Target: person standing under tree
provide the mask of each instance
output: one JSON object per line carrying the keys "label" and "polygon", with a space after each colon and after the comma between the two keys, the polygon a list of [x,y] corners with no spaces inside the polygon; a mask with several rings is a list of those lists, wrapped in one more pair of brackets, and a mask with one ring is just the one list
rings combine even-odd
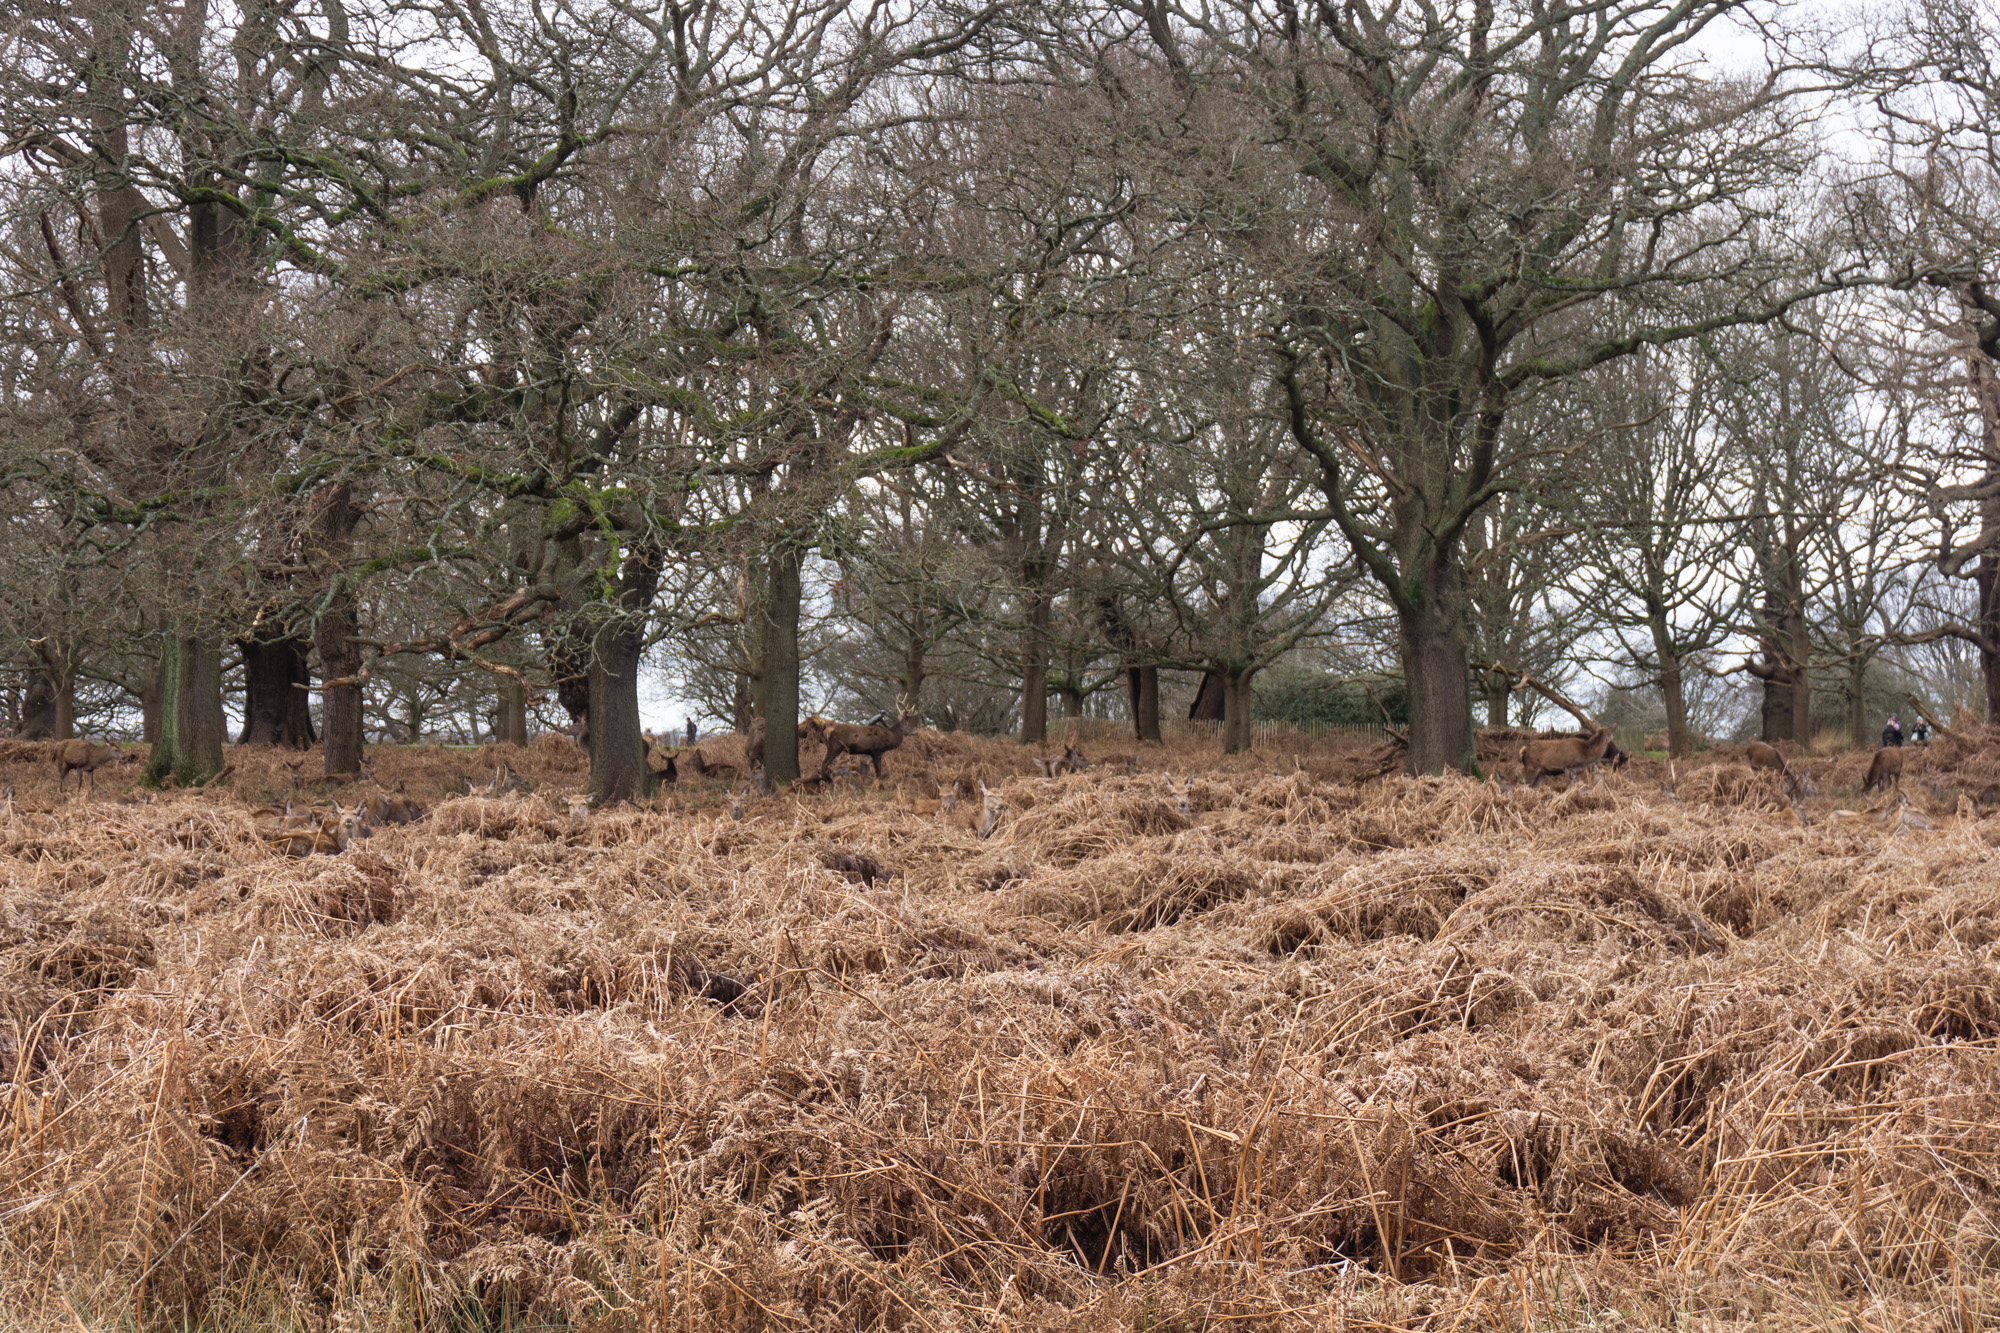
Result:
{"label": "person standing under tree", "polygon": [[1912,728],[1911,739],[1914,744],[1920,746],[1926,746],[1930,738],[1930,729],[1927,721],[1921,720]]}
{"label": "person standing under tree", "polygon": [[1889,717],[1882,734],[1882,744],[1883,748],[1901,747],[1903,743],[1903,731],[1898,716],[1892,713]]}

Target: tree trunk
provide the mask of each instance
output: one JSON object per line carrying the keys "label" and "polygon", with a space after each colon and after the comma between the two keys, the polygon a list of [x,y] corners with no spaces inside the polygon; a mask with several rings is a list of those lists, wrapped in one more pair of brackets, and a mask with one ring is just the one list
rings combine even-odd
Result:
{"label": "tree trunk", "polygon": [[147,776],[157,783],[172,773],[183,786],[202,783],[219,774],[224,766],[225,719],[222,709],[221,652],[195,635],[169,635],[165,641],[166,673],[163,692],[162,735],[151,751]]}
{"label": "tree trunk", "polygon": [[802,551],[798,546],[781,539],[773,548],[767,572],[763,650],[764,705],[761,715],[765,722],[764,767],[771,782],[790,783],[800,777],[797,729],[800,699],[800,650],[799,639]]}
{"label": "tree trunk", "polygon": [[527,692],[524,683],[518,677],[502,675],[499,679],[496,715],[495,738],[497,742],[522,747],[528,745],[527,726]]}
{"label": "tree trunk", "polygon": [[1135,740],[1141,743],[1160,741],[1160,718],[1157,668],[1152,665],[1127,668],[1129,701],[1135,729]]}
{"label": "tree trunk", "polygon": [[1669,756],[1676,759],[1687,757],[1691,752],[1683,675],[1678,659],[1669,658],[1663,664],[1659,679],[1667,723]]}
{"label": "tree trunk", "polygon": [[1792,676],[1793,738],[1810,753],[1814,732],[1812,712],[1812,688],[1810,675],[1811,655],[1810,628],[1802,607],[1803,590],[1795,586],[1793,590],[1796,599],[1787,618],[1787,654]]}
{"label": "tree trunk", "polygon": [[1987,719],[1989,723],[2000,721],[2000,553],[1990,552],[1981,555],[1976,566],[1974,578],[1978,601],[1978,628],[1981,634],[1979,657],[1986,698]]}
{"label": "tree trunk", "polygon": [[53,725],[53,738],[59,741],[75,738],[76,670],[73,666],[53,670],[51,674],[55,690],[55,711]]}
{"label": "tree trunk", "polygon": [[[322,693],[323,772],[328,778],[358,777],[363,760],[363,686],[358,684],[329,684]],[[359,629],[352,595],[344,592],[335,595],[323,611],[315,638],[323,676],[330,682],[352,677],[361,669],[361,650],[353,640]]]}
{"label": "tree trunk", "polygon": [[1224,721],[1226,717],[1226,685],[1220,673],[1212,671],[1205,671],[1189,710],[1188,717],[1190,721]]}
{"label": "tree trunk", "polygon": [[163,735],[166,691],[167,653],[166,640],[160,639],[160,652],[146,672],[140,693],[143,740],[150,746],[158,743]]}
{"label": "tree trunk", "polygon": [[1760,738],[1770,744],[1794,739],[1795,713],[1793,699],[1791,674],[1785,663],[1773,652],[1768,652],[1761,663],[1752,663],[1751,674],[1763,682],[1763,694],[1760,707]]}
{"label": "tree trunk", "polygon": [[56,692],[49,672],[40,668],[28,668],[21,717],[20,739],[34,741],[53,739],[57,720]]}
{"label": "tree trunk", "polygon": [[899,682],[901,693],[898,705],[913,715],[921,715],[923,687],[927,677],[925,644],[920,636],[913,633],[905,647],[903,672]]}
{"label": "tree trunk", "polygon": [[643,626],[621,617],[608,620],[597,632],[587,676],[589,694],[590,738],[590,796],[600,805],[633,799],[645,794],[648,779],[640,721],[637,682],[643,647]]}
{"label": "tree trunk", "polygon": [[1873,748],[1870,721],[1865,693],[1866,660],[1862,660],[1850,666],[1847,690],[1848,694],[1850,743],[1857,750],[1867,750]]}
{"label": "tree trunk", "polygon": [[325,603],[315,635],[323,678],[327,683],[322,700],[323,772],[329,779],[358,777],[363,759],[363,685],[334,683],[357,676],[361,665],[357,603],[344,571],[359,517],[350,482],[333,486],[322,498],[312,527],[313,556],[333,590]]}
{"label": "tree trunk", "polygon": [[593,637],[588,673],[590,795],[598,806],[631,799],[646,793],[649,780],[638,700],[638,673],[644,646],[646,619],[657,589],[661,565],[659,553],[642,548],[627,555],[622,563],[615,605],[604,614]]}
{"label": "tree trunk", "polygon": [[1450,599],[1433,596],[1414,608],[1399,612],[1400,646],[1410,716],[1408,769],[1412,774],[1435,773],[1452,768],[1473,772],[1476,758],[1473,748],[1467,648],[1463,630]]}
{"label": "tree trunk", "polygon": [[[1983,430],[1983,469],[1980,514],[1983,529],[1990,532],[2000,527],[2000,467],[2000,321],[1989,317],[1980,293],[1967,284],[1955,290],[1968,335],[1966,347],[1968,379]],[[1989,723],[2000,723],[2000,550],[1990,546],[1979,556],[1973,575],[1978,604],[1976,627],[1981,639],[1979,654]]]}
{"label": "tree trunk", "polygon": [[1488,674],[1484,678],[1483,684],[1487,725],[1491,728],[1503,728],[1508,725],[1507,710],[1511,695],[1511,682],[1504,677]]}
{"label": "tree trunk", "polygon": [[1037,590],[1030,593],[1032,603],[1022,645],[1021,744],[1037,745],[1045,742],[1047,734],[1047,703],[1048,685],[1050,606],[1049,599]]}
{"label": "tree trunk", "polygon": [[1670,758],[1686,758],[1691,752],[1682,661],[1664,606],[1648,604],[1648,622],[1656,659],[1660,665],[1658,678],[1666,715]]}
{"label": "tree trunk", "polygon": [[1255,671],[1237,671],[1232,669],[1226,673],[1224,685],[1224,700],[1223,753],[1228,754],[1242,753],[1250,749],[1252,741],[1252,715],[1254,703],[1253,682]]}
{"label": "tree trunk", "polygon": [[309,645],[301,639],[289,636],[272,640],[244,640],[237,643],[243,659],[245,688],[244,725],[238,744],[280,746],[298,749],[309,749],[315,742],[308,691],[298,686],[310,684]]}

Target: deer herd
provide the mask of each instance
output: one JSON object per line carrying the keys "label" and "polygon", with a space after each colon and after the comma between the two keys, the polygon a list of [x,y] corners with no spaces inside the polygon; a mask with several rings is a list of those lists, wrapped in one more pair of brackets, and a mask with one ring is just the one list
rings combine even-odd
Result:
{"label": "deer herd", "polygon": [[[419,823],[429,813],[398,784],[393,792],[382,787],[369,767],[359,774],[367,788],[351,806],[337,799],[330,810],[294,809],[294,801],[252,807],[250,815],[259,837],[276,853],[295,857],[343,853],[378,827]],[[839,723],[814,715],[797,724],[797,739],[823,748],[818,770],[789,785],[791,795],[822,792],[843,780],[879,788],[885,777],[884,759],[917,730],[907,706],[892,723],[881,714],[867,724]],[[647,770],[661,783],[731,783],[728,808],[733,819],[744,820],[751,791],[768,798],[778,793],[764,766],[765,730],[760,718],[745,735],[742,760],[693,743],[674,749],[648,733],[645,737]],[[920,792],[896,791],[897,805],[911,813],[940,819],[982,839],[990,838],[1008,816],[1008,802],[978,767],[944,780],[918,766],[911,775]],[[1607,726],[1593,725],[1582,736],[1536,739],[1518,749],[1523,783],[1533,789],[1558,776],[1568,785],[1629,763]],[[60,793],[74,773],[78,797],[95,794],[95,774],[101,767],[138,762],[139,755],[117,744],[70,740],[52,747]],[[1801,799],[1818,793],[1814,774],[1803,764],[1792,764],[1776,746],[1753,740],[1741,752],[1752,772],[1773,775],[1800,824],[1810,823]],[[1060,753],[1028,757],[1038,778],[1051,781],[1092,770],[1129,778],[1143,773],[1139,755],[1124,752],[1090,761],[1076,744],[1065,740]],[[1901,792],[1905,752],[1889,746],[1874,754],[1861,790],[1895,795],[1897,827],[1931,827]],[[458,790],[463,795],[512,799],[535,793],[535,783],[502,760],[484,784],[461,778]],[[1191,820],[1192,774],[1159,776],[1178,815]],[[2000,783],[1959,804],[1981,815],[2000,809]],[[593,808],[586,794],[552,793],[573,820],[586,819]],[[295,798],[305,788],[304,757],[284,762]],[[8,785],[0,799],[0,816],[14,817],[14,786]],[[1677,802],[1676,777],[1661,786],[1662,799]],[[1854,811],[1833,811],[1828,820],[1864,818]],[[151,793],[121,800],[152,800]],[[1512,785],[1493,779],[1502,791]]]}

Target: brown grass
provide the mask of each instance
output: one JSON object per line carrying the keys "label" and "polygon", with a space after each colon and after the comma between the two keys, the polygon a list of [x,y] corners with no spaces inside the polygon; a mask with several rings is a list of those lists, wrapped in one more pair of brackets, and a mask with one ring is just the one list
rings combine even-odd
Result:
{"label": "brown grass", "polygon": [[[517,752],[378,751],[377,774],[432,806],[425,823],[381,830],[344,856],[285,859],[259,839],[248,806],[289,788],[277,755],[237,752],[233,786],[121,805],[126,769],[93,800],[55,797],[53,766],[16,747],[0,763],[21,796],[0,833],[0,1305],[7,1327],[786,1329],[1325,1328],[1985,1329],[2000,1322],[2000,865],[1989,828],[1954,817],[1957,787],[2000,773],[2000,741],[1982,734],[1932,748],[1905,786],[1941,828],[1897,835],[1863,821],[1802,827],[1727,755],[1680,769],[1679,801],[1662,796],[1663,763],[1562,790],[1510,790],[1456,778],[1337,783],[1335,755],[1284,775],[1184,747],[1148,765],[1196,772],[1187,819],[1156,775],[1034,778],[1022,747],[923,732],[888,759],[892,782],[977,770],[1004,789],[1010,817],[988,841],[869,789],[751,802],[738,823],[719,784],[580,819],[562,812],[585,763],[560,737]],[[539,786],[528,798],[448,797],[503,757]],[[1823,787],[1814,815],[1854,799],[1855,755]]]}

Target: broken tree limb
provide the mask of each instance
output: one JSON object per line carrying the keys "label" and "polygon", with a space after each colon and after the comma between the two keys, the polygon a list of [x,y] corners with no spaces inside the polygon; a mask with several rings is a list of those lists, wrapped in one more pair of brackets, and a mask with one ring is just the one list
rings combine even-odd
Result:
{"label": "broken tree limb", "polygon": [[1912,710],[1927,722],[1936,734],[1941,737],[1949,733],[1950,729],[1944,724],[1912,693],[1906,693],[1905,697]]}
{"label": "broken tree limb", "polygon": [[1586,731],[1595,730],[1600,724],[1585,710],[1567,698],[1562,693],[1524,671],[1507,667],[1497,663],[1469,663],[1473,669],[1512,678],[1517,689],[1523,687],[1531,689],[1576,718]]}

